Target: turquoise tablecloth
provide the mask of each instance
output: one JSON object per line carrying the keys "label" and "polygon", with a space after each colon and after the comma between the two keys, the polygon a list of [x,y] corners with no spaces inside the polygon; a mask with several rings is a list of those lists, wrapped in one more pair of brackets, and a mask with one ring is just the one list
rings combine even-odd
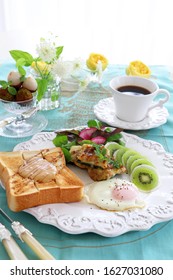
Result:
{"label": "turquoise tablecloth", "polygon": [[[161,259],[168,260],[173,259],[173,244],[172,239],[173,225],[173,221],[163,222],[157,224],[147,231],[139,231],[129,232],[117,237],[105,237],[92,233],[73,235],[65,233],[51,225],[43,224],[39,222],[32,216],[24,212],[16,213],[11,212],[7,205],[5,191],[0,187],[0,205],[13,219],[18,220],[25,225],[56,259],[67,260],[104,260],[118,259],[123,260],[140,259]],[[103,82],[101,87],[93,83],[85,92],[79,94],[77,99],[73,99],[71,93],[63,92],[61,100],[61,108],[49,111],[43,113],[48,120],[48,125],[45,130],[50,131],[65,127],[73,127],[79,125],[85,125],[89,119],[95,118],[93,111],[93,105],[97,103],[100,99],[111,96],[108,85],[111,78],[117,75],[125,75],[125,65],[110,65],[103,77]],[[170,70],[164,66],[151,66],[152,74],[153,77],[160,87],[168,89],[171,94],[170,101],[164,106],[169,110],[169,115],[167,123],[159,127],[148,130],[134,131],[127,131],[125,132],[133,133],[143,138],[156,141],[163,145],[164,149],[169,152],[173,153],[173,131],[172,127],[173,123],[173,82],[171,81]],[[11,151],[19,143],[29,139],[32,137],[16,139],[0,137],[0,151]],[[32,251],[14,235],[15,239],[27,255],[29,259],[38,259]],[[5,79],[8,72],[14,68],[10,62],[5,65],[0,65],[0,79]],[[5,261],[9,259],[2,244],[0,242],[0,259]],[[4,114],[3,108],[0,106],[0,118],[3,118]],[[0,221],[10,228],[8,223],[0,217]]]}

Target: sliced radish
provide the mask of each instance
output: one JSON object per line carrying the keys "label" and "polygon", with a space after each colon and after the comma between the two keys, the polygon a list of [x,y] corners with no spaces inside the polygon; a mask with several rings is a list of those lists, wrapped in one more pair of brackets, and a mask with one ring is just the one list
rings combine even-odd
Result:
{"label": "sliced radish", "polygon": [[101,136],[98,136],[93,138],[92,137],[91,141],[97,144],[104,144],[106,140],[107,139]]}
{"label": "sliced radish", "polygon": [[80,137],[85,140],[90,140],[92,136],[92,134],[98,129],[96,128],[92,127],[94,128],[86,128],[82,130],[79,134],[79,138]]}

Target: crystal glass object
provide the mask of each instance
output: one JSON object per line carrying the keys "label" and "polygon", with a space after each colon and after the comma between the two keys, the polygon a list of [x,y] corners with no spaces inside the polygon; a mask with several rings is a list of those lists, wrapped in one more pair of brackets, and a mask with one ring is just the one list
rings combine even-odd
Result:
{"label": "crystal glass object", "polygon": [[40,110],[45,111],[54,109],[59,107],[60,105],[60,80],[58,79],[50,79],[48,82],[48,84],[47,89],[42,98],[39,102],[38,100],[38,106]]}
{"label": "crystal glass object", "polygon": [[33,98],[28,100],[22,101],[8,101],[0,99],[0,101],[6,111],[9,113],[7,117],[16,117],[14,121],[0,128],[0,135],[3,136],[14,138],[30,136],[42,130],[46,127],[47,123],[47,121],[44,116],[40,113],[36,113],[32,115],[31,116],[31,117],[24,118],[22,114],[27,112],[35,106],[36,106],[36,96],[33,96]]}

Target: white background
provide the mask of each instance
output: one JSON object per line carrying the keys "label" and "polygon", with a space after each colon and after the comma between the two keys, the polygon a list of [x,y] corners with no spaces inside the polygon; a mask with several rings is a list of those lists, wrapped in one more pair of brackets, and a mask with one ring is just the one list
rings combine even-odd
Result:
{"label": "white background", "polygon": [[87,58],[89,52],[96,52],[104,54],[112,63],[128,63],[133,60],[139,59],[148,64],[158,64],[173,65],[173,17],[172,0],[0,0],[0,60],[10,57],[8,52],[12,49],[21,49],[35,54],[36,45],[39,41],[39,37],[43,37],[50,31],[59,36],[59,43],[64,45],[63,57],[66,59],[73,59],[79,57]]}

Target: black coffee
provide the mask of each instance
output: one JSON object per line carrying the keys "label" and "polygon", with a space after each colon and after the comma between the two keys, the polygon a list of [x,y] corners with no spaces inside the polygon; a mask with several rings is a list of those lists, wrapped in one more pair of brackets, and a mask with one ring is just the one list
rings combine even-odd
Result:
{"label": "black coffee", "polygon": [[131,85],[125,85],[127,86],[123,86],[116,89],[120,92],[126,92],[131,93],[136,95],[141,94],[146,95],[152,93],[147,89],[142,87]]}

